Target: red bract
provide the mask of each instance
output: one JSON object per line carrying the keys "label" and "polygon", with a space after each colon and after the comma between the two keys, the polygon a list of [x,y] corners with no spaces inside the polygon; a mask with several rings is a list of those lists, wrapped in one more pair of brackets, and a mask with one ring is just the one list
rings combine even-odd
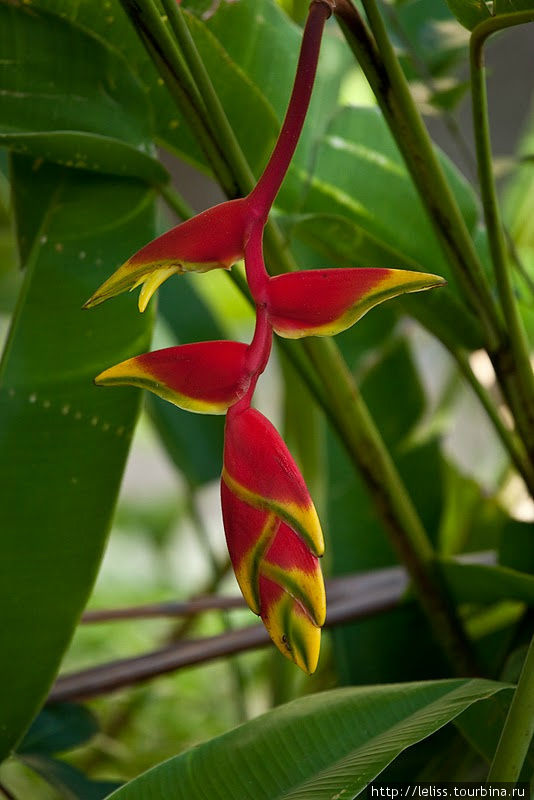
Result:
{"label": "red bract", "polygon": [[102,372],[94,381],[101,385],[120,385],[127,384],[145,388],[184,409],[201,413],[219,414],[224,412],[244,395],[250,383],[250,374],[246,368],[247,345],[238,342],[228,341],[214,341],[173,347],[141,355],[125,361]]}
{"label": "red bract", "polygon": [[273,425],[257,410],[249,408],[239,413],[232,413],[226,418],[223,479],[237,497],[256,508],[273,512],[299,533],[315,555],[320,556],[324,553],[323,535],[316,511],[300,472],[285,444]]}
{"label": "red bract", "polygon": [[277,276],[269,280],[267,305],[270,321],[276,333],[287,338],[298,338],[311,335],[334,335],[346,329],[352,325],[374,306],[386,300],[404,293],[419,291],[444,284],[444,279],[434,275],[410,271],[375,268],[354,268],[350,269],[331,269],[303,271]]}
{"label": "red bract", "polygon": [[318,559],[293,529],[279,519],[273,512],[257,509],[240,500],[227,485],[223,477],[221,484],[221,495],[224,525],[229,552],[237,579],[244,597],[252,611],[261,616],[272,639],[281,652],[309,674],[314,671],[318,660],[320,641],[320,628],[324,623],[326,606],[323,580]]}
{"label": "red bract", "polygon": [[139,309],[143,311],[154,292],[164,280],[174,274],[190,271],[204,272],[217,268],[229,268],[243,257],[245,238],[250,216],[246,199],[238,199],[215,206],[184,222],[152,241],[128,259],[93,295],[83,307],[87,308],[97,305],[122,292],[144,284],[139,299]]}

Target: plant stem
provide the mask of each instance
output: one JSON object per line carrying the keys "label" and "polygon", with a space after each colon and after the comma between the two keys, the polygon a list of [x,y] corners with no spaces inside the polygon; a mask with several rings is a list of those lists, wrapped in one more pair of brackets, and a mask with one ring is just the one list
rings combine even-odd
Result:
{"label": "plant stem", "polygon": [[483,324],[488,341],[497,347],[501,325],[494,300],[465,223],[437,157],[430,137],[413,99],[405,76],[391,43],[375,0],[362,0],[375,40],[371,35],[351,0],[338,0],[335,12],[348,43],[355,54],[373,90],[426,208],[437,235],[454,270],[457,279]]}
{"label": "plant stem", "polygon": [[488,776],[488,782],[501,781],[516,782],[519,778],[520,774],[529,746],[534,734],[534,638],[533,636],[500,738]]}
{"label": "plant stem", "polygon": [[534,376],[530,362],[528,341],[514,294],[509,265],[506,241],[498,201],[493,171],[484,57],[484,45],[490,35],[498,30],[525,22],[534,20],[534,11],[497,17],[477,26],[472,33],[470,43],[470,58],[473,119],[480,187],[486,227],[495,274],[497,287],[514,357],[515,367],[525,390],[518,399],[523,402],[518,410],[525,419],[522,427],[528,435],[525,444],[530,455],[534,460]]}
{"label": "plant stem", "polygon": [[170,208],[174,211],[181,220],[184,221],[192,217],[195,213],[191,206],[187,202],[170,184],[157,186],[162,197]]}
{"label": "plant stem", "polygon": [[388,529],[390,540],[400,559],[406,566],[414,585],[414,589],[440,643],[454,669],[463,675],[477,674],[477,668],[468,640],[449,600],[435,563],[435,553],[417,513],[387,449],[339,351],[330,339],[309,338],[303,345],[315,366],[319,376],[331,390],[329,394],[333,410],[332,418],[353,461],[357,464],[362,475]]}
{"label": "plant stem", "polygon": [[[231,186],[231,192],[215,170],[215,175],[229,199],[239,195],[247,195],[254,189],[255,179],[216,92],[185,21],[184,12],[179,8],[174,0],[163,0],[174,33],[187,61],[187,68],[196,82],[201,94],[205,109],[204,123],[228,162],[238,190]],[[281,266],[281,271],[290,271],[296,269],[287,244],[275,222],[269,221],[265,229],[265,243],[267,252],[271,255],[275,254],[275,259]],[[187,109],[183,108],[184,117],[190,121]],[[175,72],[174,79],[180,83],[180,75]],[[180,54],[174,57],[175,62],[184,57]],[[152,55],[159,70],[159,63],[154,54]],[[173,41],[172,46],[178,50]]]}
{"label": "plant stem", "polygon": [[[439,240],[469,303],[478,316],[483,326],[487,348],[504,395],[515,418],[520,435],[526,441],[534,440],[534,415],[524,410],[531,407],[532,398],[519,373],[515,371],[515,360],[504,325],[460,211],[437,158],[427,131],[412,97],[408,84],[388,36],[375,0],[362,0],[375,38],[371,34],[351,0],[337,0],[335,13],[344,34],[370,84],[426,208]],[[493,31],[503,17],[497,17],[478,26]],[[523,21],[531,17],[533,12],[523,12]]]}
{"label": "plant stem", "polygon": [[[476,395],[485,411],[504,447],[510,456],[516,468],[523,479],[530,493],[534,498],[534,467],[528,456],[523,444],[518,438],[514,431],[507,428],[496,407],[485,388],[477,379],[473,372],[466,353],[454,347],[454,357],[462,373]],[[453,352],[453,348],[449,347],[449,351]]]}
{"label": "plant stem", "polygon": [[185,61],[205,106],[206,112],[205,122],[209,125],[212,136],[220,142],[221,149],[227,158],[231,152],[232,170],[233,174],[242,194],[248,194],[254,185],[254,176],[242,151],[222,105],[212,83],[203,61],[200,56],[186,22],[184,13],[175,0],[161,0],[179,46],[182,50]]}
{"label": "plant stem", "polygon": [[[217,635],[184,641],[138,656],[114,661],[62,676],[58,678],[47,699],[47,703],[61,702],[106,694],[121,687],[130,686],[179,669],[265,646],[271,642],[269,636],[263,625],[252,625]],[[340,578],[332,582],[336,589],[335,593],[329,594],[329,603],[326,624],[327,628],[355,620],[368,618],[390,610],[398,606],[406,592],[407,582],[405,571],[397,567],[381,570],[376,574],[360,574],[346,578]]]}
{"label": "plant stem", "polygon": [[205,106],[182,55],[176,46],[153,0],[120,0],[125,11],[153,60],[171,95],[187,120],[215,175],[228,197],[232,198],[240,195],[240,190],[215,137],[206,122]]}

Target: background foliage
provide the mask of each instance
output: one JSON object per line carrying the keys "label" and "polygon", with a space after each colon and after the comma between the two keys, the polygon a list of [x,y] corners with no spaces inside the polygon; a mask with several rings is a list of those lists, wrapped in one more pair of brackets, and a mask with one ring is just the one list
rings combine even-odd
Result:
{"label": "background foliage", "polygon": [[[91,379],[106,366],[148,349],[154,321],[153,346],[231,336],[245,340],[251,333],[252,310],[225,274],[172,279],[161,288],[157,313],[136,314],[134,297],[120,297],[88,314],[80,306],[120,262],[172,222],[163,201],[171,171],[176,188],[195,203],[192,184],[203,186],[202,207],[220,199],[205,156],[117,0],[106,0],[103,11],[87,0],[0,1],[0,295],[4,353],[0,369],[0,479],[4,492],[0,578],[1,629],[0,694],[0,781],[17,797],[98,799],[163,760],[203,740],[211,741],[119,790],[117,798],[174,797],[177,784],[189,799],[212,770],[211,796],[307,797],[353,796],[381,771],[396,780],[485,778],[500,732],[532,631],[534,553],[531,500],[472,387],[477,379],[499,415],[504,405],[483,347],[481,323],[455,277],[397,145],[334,21],[330,23],[322,50],[317,84],[301,142],[277,202],[275,218],[299,266],[392,266],[441,273],[450,284],[435,294],[394,300],[367,316],[337,340],[441,562],[442,578],[470,636],[483,680],[455,679],[411,590],[392,592],[392,574],[378,571],[399,565],[383,519],[335,428],[293,367],[300,351],[289,344],[260,383],[259,404],[274,416],[310,485],[327,532],[326,574],[339,578],[376,571],[372,584],[348,584],[367,604],[366,612],[327,634],[317,675],[304,679],[271,648],[232,656],[79,704],[53,703],[39,713],[57,675],[165,648],[176,651],[182,639],[230,635],[234,627],[253,628],[249,612],[212,610],[200,616],[79,625],[82,610],[184,600],[203,594],[237,594],[225,557],[216,486],[221,466],[222,420],[191,416],[151,397],[145,403],[115,516],[118,490],[142,398],[136,390],[97,390]],[[253,173],[258,176],[272,147],[287,103],[307,4],[295,2],[183,0],[187,24]],[[447,150],[455,156],[472,148],[456,118],[466,90],[467,31],[489,16],[485,3],[415,0],[383,6],[387,27],[420,108],[448,132]],[[506,226],[514,247],[514,290],[530,340],[533,332],[532,137],[528,122],[518,152],[500,165]],[[458,166],[442,151],[437,153],[494,291],[486,230],[469,157]],[[287,759],[275,777],[263,755],[269,746]],[[228,733],[235,725],[290,700],[295,701]],[[234,777],[225,772],[229,752],[242,759]],[[83,677],[73,691],[68,700],[85,700]],[[113,532],[96,587],[95,580],[113,519]],[[534,764],[527,758],[522,775],[530,778]]]}

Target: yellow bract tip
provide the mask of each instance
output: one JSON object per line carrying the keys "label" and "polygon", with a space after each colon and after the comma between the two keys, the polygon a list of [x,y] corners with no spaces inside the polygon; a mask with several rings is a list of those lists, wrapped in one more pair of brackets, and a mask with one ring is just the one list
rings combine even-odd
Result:
{"label": "yellow bract tip", "polygon": [[146,277],[141,278],[132,288],[142,284],[142,288],[138,300],[138,306],[140,313],[144,312],[151,298],[155,292],[164,281],[172,275],[181,272],[180,267],[175,266],[157,269]]}
{"label": "yellow bract tip", "polygon": [[293,662],[309,676],[316,670],[320,652],[321,631],[320,627],[316,626],[300,606],[290,595],[284,593],[281,599],[261,617],[273,642],[284,656]]}

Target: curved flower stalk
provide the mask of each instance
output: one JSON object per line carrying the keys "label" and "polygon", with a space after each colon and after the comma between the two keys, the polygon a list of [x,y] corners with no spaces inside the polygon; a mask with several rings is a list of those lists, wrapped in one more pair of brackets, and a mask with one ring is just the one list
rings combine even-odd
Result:
{"label": "curved flower stalk", "polygon": [[308,674],[316,669],[320,646],[320,630],[326,614],[325,590],[319,562],[325,547],[319,518],[300,471],[277,431],[266,418],[251,406],[256,385],[270,358],[273,330],[282,337],[297,338],[312,335],[333,335],[351,326],[372,307],[401,293],[418,291],[445,283],[441,278],[428,274],[389,269],[328,269],[298,272],[270,278],[263,258],[263,234],[268,215],[285,175],[299,139],[311,95],[324,25],[332,10],[333,0],[313,0],[305,27],[294,87],[279,138],[267,165],[255,188],[246,198],[225,202],[172,229],[141,249],[126,262],[95,293],[85,305],[91,307],[127,289],[142,285],[138,305],[142,312],[159,285],[170,275],[187,271],[205,272],[215,268],[230,268],[237,260],[244,259],[248,284],[256,306],[256,328],[250,345],[226,341],[194,343],[136,356],[102,372],[95,380],[100,385],[127,384],[145,388],[184,409],[200,413],[226,413],[223,473],[221,479],[221,499],[226,541],[239,586],[250,609],[261,617],[276,647]]}

